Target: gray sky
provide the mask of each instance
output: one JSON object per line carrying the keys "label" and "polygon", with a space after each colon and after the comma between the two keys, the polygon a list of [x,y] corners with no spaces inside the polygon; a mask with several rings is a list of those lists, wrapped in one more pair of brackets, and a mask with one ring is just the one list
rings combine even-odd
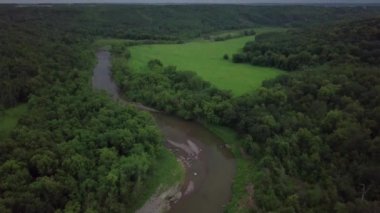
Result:
{"label": "gray sky", "polygon": [[0,0],[0,3],[380,3],[380,0]]}

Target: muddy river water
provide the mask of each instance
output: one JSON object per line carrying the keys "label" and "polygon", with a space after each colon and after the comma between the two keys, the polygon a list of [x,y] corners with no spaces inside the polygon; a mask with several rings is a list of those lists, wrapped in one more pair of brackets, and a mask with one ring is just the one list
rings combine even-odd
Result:
{"label": "muddy river water", "polygon": [[[181,160],[186,169],[186,177],[179,193],[181,195],[179,199],[171,203],[169,212],[182,213],[192,212],[197,213],[203,213],[223,212],[224,208],[227,204],[231,195],[231,187],[235,170],[235,162],[231,153],[223,145],[221,139],[216,136],[201,125],[195,122],[186,121],[166,114],[150,110],[159,128],[165,137],[166,141],[165,146],[169,149],[176,155],[177,159]],[[111,56],[108,51],[102,50],[97,52],[98,65],[94,68],[92,83],[95,89],[105,90],[113,99],[121,101],[118,88],[111,76]],[[158,209],[148,209],[147,212],[158,212]],[[146,107],[137,107],[145,111]]]}

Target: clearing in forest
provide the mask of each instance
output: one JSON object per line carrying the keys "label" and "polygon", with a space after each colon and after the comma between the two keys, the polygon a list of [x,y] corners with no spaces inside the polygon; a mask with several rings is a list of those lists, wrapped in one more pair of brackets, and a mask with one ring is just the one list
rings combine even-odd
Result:
{"label": "clearing in forest", "polygon": [[[236,38],[218,42],[206,40],[199,40],[182,44],[158,44],[133,46],[129,48],[132,56],[128,64],[133,71],[148,71],[147,62],[153,59],[158,59],[166,66],[171,65],[176,66],[178,70],[188,70],[196,72],[201,77],[221,89],[231,90],[234,95],[240,95],[259,87],[264,80],[273,78],[282,73],[283,71],[273,68],[254,66],[247,64],[236,64],[232,62],[232,55],[240,51],[246,42],[254,40],[254,36],[243,36],[245,37]],[[223,58],[226,53],[229,57],[228,61]]]}
{"label": "clearing in forest", "polygon": [[27,106],[26,104],[22,104],[15,107],[2,111],[0,111],[0,139],[5,137],[9,135],[9,134],[15,126],[16,126],[19,119],[26,111],[27,110]]}

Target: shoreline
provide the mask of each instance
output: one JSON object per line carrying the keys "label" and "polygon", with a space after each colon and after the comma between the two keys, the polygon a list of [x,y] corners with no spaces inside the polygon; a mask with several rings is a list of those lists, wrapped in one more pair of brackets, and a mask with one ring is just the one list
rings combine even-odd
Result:
{"label": "shoreline", "polygon": [[[156,192],[138,209],[137,208],[136,213],[159,213],[169,211],[171,207],[171,204],[177,202],[182,196],[181,188],[183,187],[184,182],[184,178],[183,178],[173,185],[165,188],[161,185],[157,188]],[[185,172],[185,175],[187,172],[185,166],[181,160],[177,158],[176,157],[177,161]]]}

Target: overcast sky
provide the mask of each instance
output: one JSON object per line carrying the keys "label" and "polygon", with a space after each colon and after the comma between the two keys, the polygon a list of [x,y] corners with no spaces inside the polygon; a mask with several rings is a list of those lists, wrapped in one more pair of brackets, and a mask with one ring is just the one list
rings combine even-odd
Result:
{"label": "overcast sky", "polygon": [[0,3],[380,3],[380,0],[0,0]]}

